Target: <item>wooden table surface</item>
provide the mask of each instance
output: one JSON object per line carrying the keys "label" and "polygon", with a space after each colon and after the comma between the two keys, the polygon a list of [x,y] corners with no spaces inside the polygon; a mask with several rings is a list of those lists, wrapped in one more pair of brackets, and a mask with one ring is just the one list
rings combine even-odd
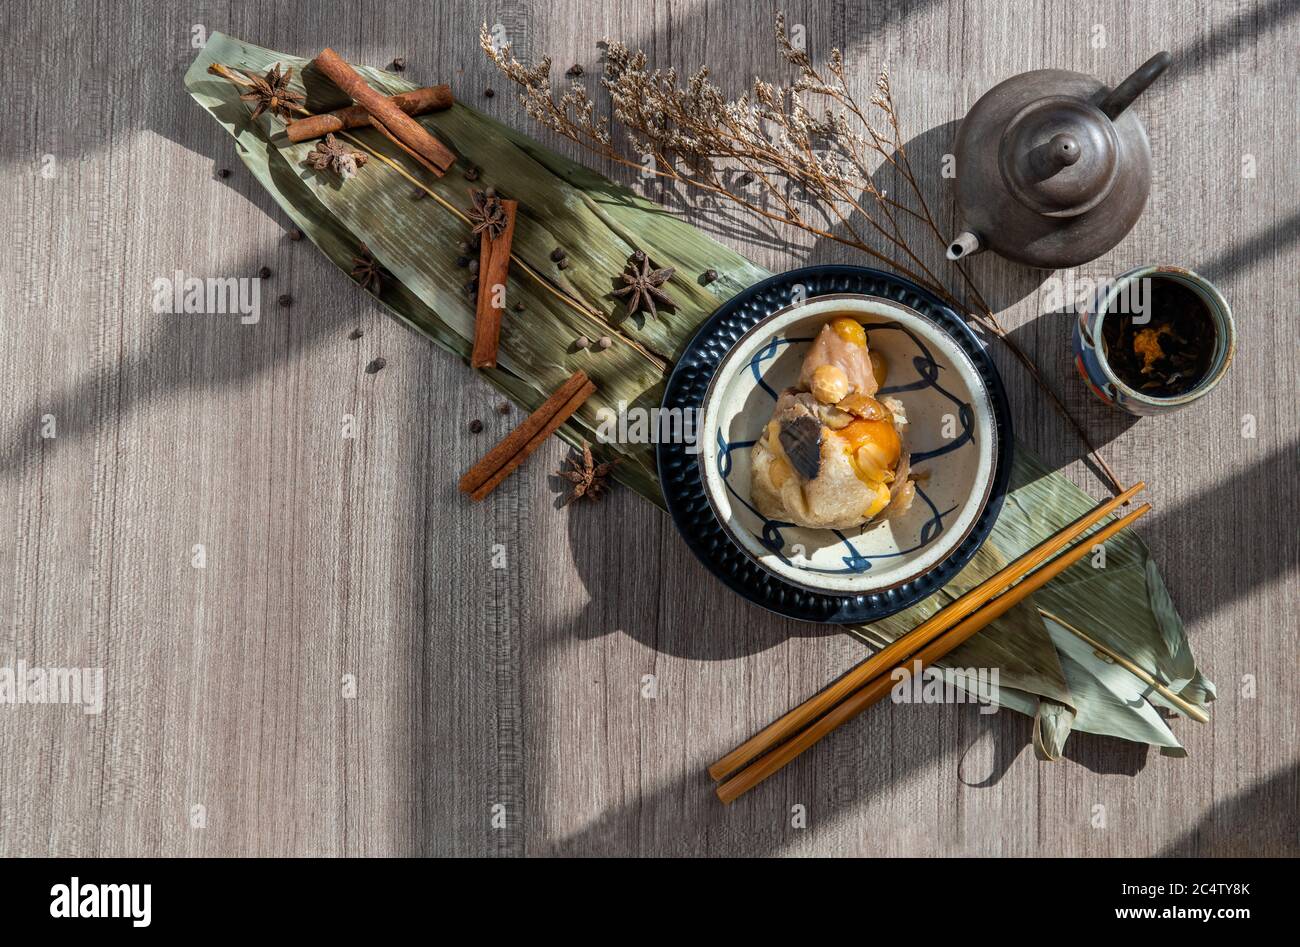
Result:
{"label": "wooden table surface", "polygon": [[[733,596],[694,560],[664,514],[623,489],[602,505],[557,509],[558,438],[482,505],[464,503],[455,479],[514,419],[495,413],[499,398],[465,366],[386,316],[308,243],[286,240],[286,218],[238,162],[231,139],[186,95],[181,79],[204,29],[304,56],[328,46],[378,66],[404,55],[411,79],[451,82],[460,98],[519,128],[529,123],[477,51],[483,3],[142,2],[113,10],[66,0],[4,7],[0,86],[8,92],[0,194],[12,247],[0,293],[5,339],[0,360],[0,665],[104,667],[108,703],[98,717],[64,705],[0,705],[0,854],[158,855],[881,854],[1123,855],[1297,853],[1298,300],[1300,3],[1273,2],[791,2],[786,9],[817,58],[844,46],[861,90],[888,63],[913,157],[936,194],[958,119],[988,86],[1021,70],[1063,66],[1117,81],[1157,49],[1170,49],[1175,65],[1136,105],[1154,144],[1155,184],[1145,216],[1120,246],[1074,275],[1104,278],[1150,261],[1189,265],[1218,282],[1233,307],[1240,335],[1236,364],[1214,395],[1173,417],[1132,422],[1090,401],[1069,365],[1068,317],[1050,311],[1044,277],[983,255],[972,262],[976,279],[1126,481],[1146,479],[1155,512],[1142,526],[1218,696],[1209,725],[1175,722],[1187,759],[1076,732],[1058,764],[1033,759],[1028,718],[958,706],[881,705],[729,809],[710,794],[705,764],[864,657],[864,646],[835,628],[781,620]],[[737,93],[752,75],[788,77],[771,42],[768,3],[510,1],[489,11],[523,57],[597,66],[597,40],[616,36],[683,70],[708,62],[720,84]],[[151,307],[155,278],[251,276],[264,264],[273,271],[257,325],[218,315],[157,315]],[[1003,349],[997,349],[1020,438],[1099,497],[1074,438]],[[866,262],[846,249],[720,225],[701,212],[692,219],[774,271],[813,261]]]}

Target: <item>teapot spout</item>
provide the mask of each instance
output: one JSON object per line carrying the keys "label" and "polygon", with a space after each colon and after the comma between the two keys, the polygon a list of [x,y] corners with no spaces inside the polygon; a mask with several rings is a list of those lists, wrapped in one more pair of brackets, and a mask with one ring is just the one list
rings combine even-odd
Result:
{"label": "teapot spout", "polygon": [[963,231],[950,242],[947,251],[947,259],[955,261],[979,252],[984,248],[982,241],[975,233],[968,231]]}

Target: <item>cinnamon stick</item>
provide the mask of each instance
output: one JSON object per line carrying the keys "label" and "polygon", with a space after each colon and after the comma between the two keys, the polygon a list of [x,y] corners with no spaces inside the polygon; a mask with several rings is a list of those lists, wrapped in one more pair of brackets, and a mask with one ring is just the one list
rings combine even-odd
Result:
{"label": "cinnamon stick", "polygon": [[460,480],[459,489],[479,501],[513,470],[590,396],[594,388],[584,371],[578,370],[565,383],[472,467]]}
{"label": "cinnamon stick", "polygon": [[516,200],[500,199],[506,221],[504,229],[498,237],[492,238],[486,229],[481,233],[474,344],[471,356],[471,367],[479,368],[495,367],[497,355],[502,314],[505,306],[505,289],[511,253],[511,246],[518,205]]}
{"label": "cinnamon stick", "polygon": [[488,495],[511,473],[516,469],[562,424],[596,391],[593,383],[588,382],[579,392],[569,399],[544,427],[531,439],[525,444],[524,448],[481,486],[471,494],[471,499],[477,502],[481,501]]}
{"label": "cinnamon stick", "polygon": [[326,48],[313,61],[313,65],[331,80],[369,114],[375,127],[406,150],[436,176],[442,176],[455,161],[457,157],[426,129],[396,106],[387,98],[367,85],[363,78],[332,49]]}
{"label": "cinnamon stick", "polygon": [[[372,120],[365,108],[359,105],[353,105],[327,113],[309,116],[289,122],[286,128],[287,137],[293,144],[350,129],[369,126]],[[449,85],[443,84],[419,89],[389,97],[389,101],[406,114],[413,116],[446,109],[455,103]]]}

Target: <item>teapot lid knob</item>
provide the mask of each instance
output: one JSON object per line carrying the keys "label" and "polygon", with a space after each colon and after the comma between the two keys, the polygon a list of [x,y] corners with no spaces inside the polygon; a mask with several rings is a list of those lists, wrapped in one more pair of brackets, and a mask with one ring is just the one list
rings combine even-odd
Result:
{"label": "teapot lid knob", "polygon": [[1031,102],[1012,118],[1002,136],[999,159],[1003,178],[1012,194],[1024,205],[1046,216],[1069,217],[1083,213],[1100,203],[1113,187],[1118,171],[1118,140],[1111,121],[1095,106],[1081,99],[1068,96],[1052,96]]}

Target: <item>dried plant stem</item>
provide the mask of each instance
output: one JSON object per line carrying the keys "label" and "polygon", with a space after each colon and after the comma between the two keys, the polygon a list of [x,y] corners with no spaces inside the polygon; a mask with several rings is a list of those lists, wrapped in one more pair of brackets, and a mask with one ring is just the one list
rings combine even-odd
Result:
{"label": "dried plant stem", "polygon": [[[856,249],[916,282],[1006,344],[1078,436],[1115,493],[1122,487],[1083,429],[1027,353],[1007,333],[963,264],[955,264],[966,298],[960,299],[908,243],[899,222],[902,212],[923,223],[943,246],[947,242],[929,207],[907,154],[887,73],[880,73],[870,103],[888,123],[879,129],[851,91],[842,53],[832,49],[825,71],[788,40],[783,14],[776,14],[775,35],[784,59],[799,70],[797,80],[783,87],[755,79],[749,93],[729,100],[710,81],[704,68],[680,82],[676,70],[650,70],[646,55],[615,41],[607,42],[602,86],[611,101],[609,117],[598,116],[592,99],[579,81],[558,95],[551,90],[549,58],[530,69],[511,57],[509,46],[497,48],[484,25],[479,40],[485,55],[519,88],[520,100],[528,114],[559,135],[611,162],[710,194],[768,221],[796,226],[814,236]],[[874,182],[873,155],[897,172],[912,193],[907,201],[883,193]],[[616,124],[626,135],[629,146],[644,159],[639,163],[622,156],[611,135]],[[761,202],[726,178],[737,173],[760,186]],[[804,202],[819,208],[823,222],[809,219],[801,208]],[[808,102],[819,97],[829,106],[816,116]],[[873,234],[884,245],[878,250],[865,239]],[[795,200],[790,187],[802,193]]]}

